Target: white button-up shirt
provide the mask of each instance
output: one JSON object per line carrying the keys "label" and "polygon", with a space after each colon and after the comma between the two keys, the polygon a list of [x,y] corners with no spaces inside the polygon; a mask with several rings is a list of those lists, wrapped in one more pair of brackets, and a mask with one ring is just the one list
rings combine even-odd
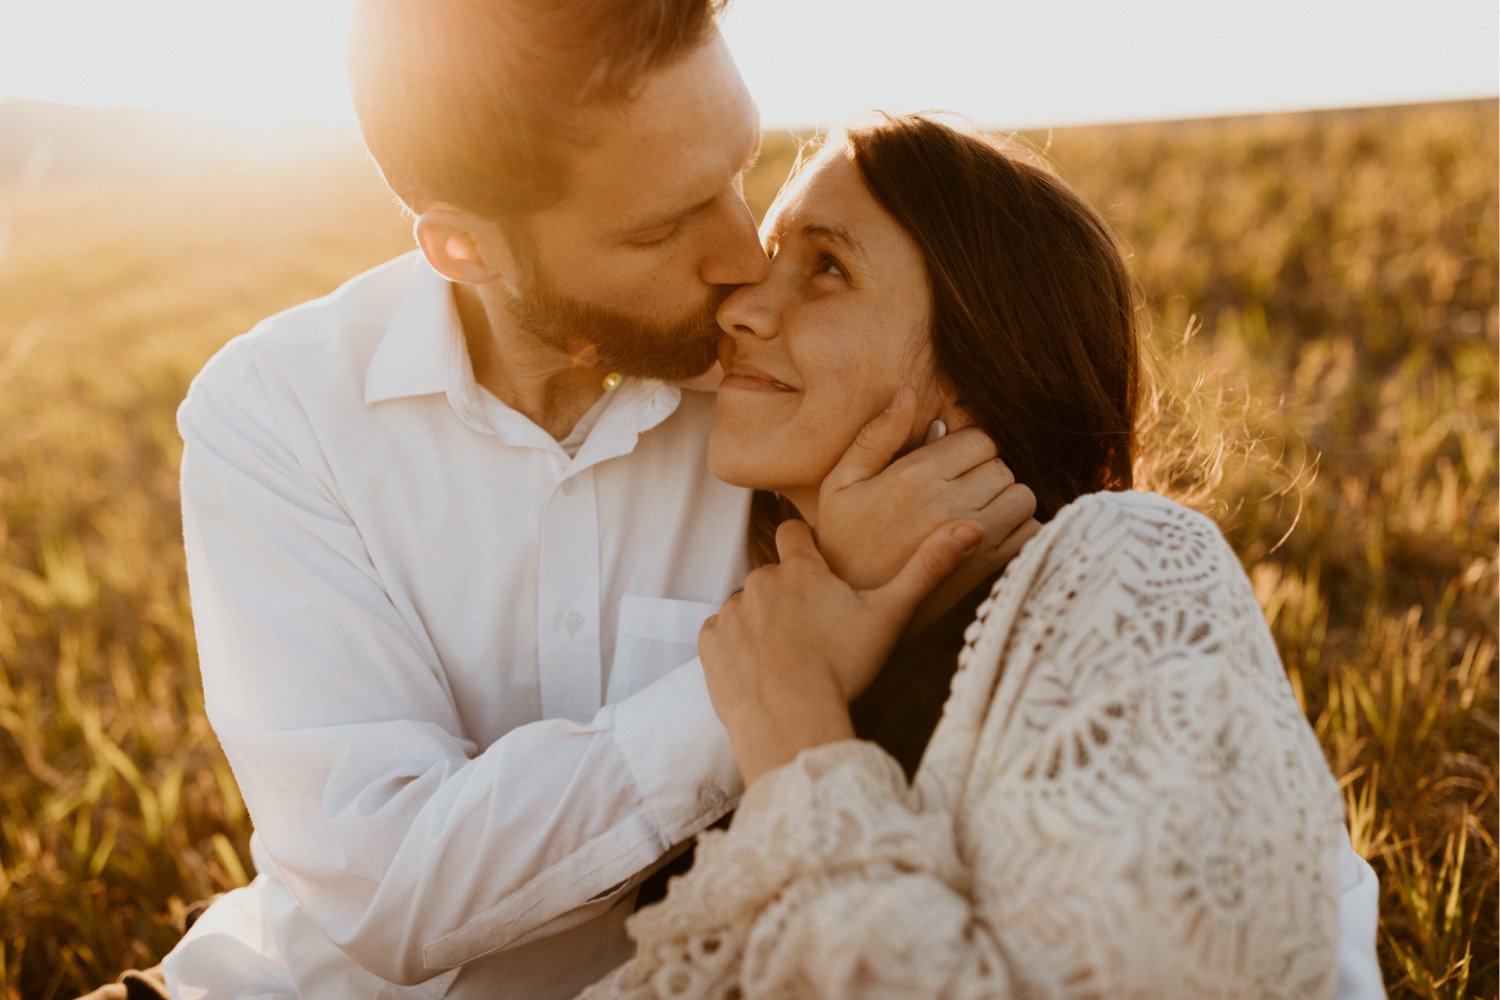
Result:
{"label": "white button-up shirt", "polygon": [[630,954],[621,924],[634,899],[634,876],[728,809],[742,790],[725,733],[713,713],[695,655],[698,627],[746,575],[749,493],[714,480],[703,459],[713,397],[654,382],[628,379],[604,401],[575,455],[475,383],[449,285],[413,253],[354,280],[331,296],[268,320],[218,353],[196,380],[180,412],[185,543],[207,710],[256,826],[256,880],[216,902],[164,963],[173,996],[568,997]]}

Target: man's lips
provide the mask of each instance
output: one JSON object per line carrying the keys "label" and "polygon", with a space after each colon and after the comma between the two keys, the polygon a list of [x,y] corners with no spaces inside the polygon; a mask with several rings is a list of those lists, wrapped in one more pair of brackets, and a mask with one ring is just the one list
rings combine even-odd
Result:
{"label": "man's lips", "polygon": [[752,365],[742,362],[735,362],[725,369],[725,374],[720,386],[720,391],[737,389],[742,390],[764,392],[796,392],[794,388],[780,381],[770,374]]}

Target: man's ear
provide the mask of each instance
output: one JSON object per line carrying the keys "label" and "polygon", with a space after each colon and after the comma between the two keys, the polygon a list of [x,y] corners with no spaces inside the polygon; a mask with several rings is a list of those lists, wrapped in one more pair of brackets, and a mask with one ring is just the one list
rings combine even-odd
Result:
{"label": "man's ear", "polygon": [[513,251],[499,226],[472,213],[443,203],[435,203],[418,215],[414,227],[415,237],[429,264],[440,274],[452,281],[472,285],[487,284],[498,280],[514,286],[516,277],[516,261]]}

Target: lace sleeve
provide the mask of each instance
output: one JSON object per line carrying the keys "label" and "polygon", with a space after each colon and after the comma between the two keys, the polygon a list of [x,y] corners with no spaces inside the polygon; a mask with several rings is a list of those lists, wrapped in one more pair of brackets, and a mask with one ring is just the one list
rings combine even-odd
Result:
{"label": "lace sleeve", "polygon": [[1333,991],[1337,935],[1336,849],[1343,834],[1339,794],[1292,693],[1247,580],[1212,523],[1156,497],[1101,494],[1067,508],[1034,540],[981,608],[951,698],[913,787],[878,746],[850,741],[814,748],[753,786],[728,833],[703,837],[694,870],[674,882],[665,902],[632,918],[638,957],[588,994],[593,997],[1321,997]]}

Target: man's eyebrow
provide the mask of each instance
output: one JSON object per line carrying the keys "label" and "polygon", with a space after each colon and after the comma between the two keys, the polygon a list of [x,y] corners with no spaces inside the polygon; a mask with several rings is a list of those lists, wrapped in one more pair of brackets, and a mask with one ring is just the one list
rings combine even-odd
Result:
{"label": "man's eyebrow", "polygon": [[648,232],[678,222],[707,208],[713,203],[714,198],[710,198],[684,209],[675,209],[656,216],[633,221],[618,228],[614,235],[618,238],[626,238],[639,233]]}
{"label": "man's eyebrow", "polygon": [[[711,206],[717,195],[686,208],[663,213],[657,216],[636,221],[620,227],[615,234],[617,238],[624,238],[636,233],[645,232],[675,223],[705,210]],[[741,173],[748,173],[754,166],[761,154],[763,143],[763,133],[758,133],[757,141],[741,169]]]}

